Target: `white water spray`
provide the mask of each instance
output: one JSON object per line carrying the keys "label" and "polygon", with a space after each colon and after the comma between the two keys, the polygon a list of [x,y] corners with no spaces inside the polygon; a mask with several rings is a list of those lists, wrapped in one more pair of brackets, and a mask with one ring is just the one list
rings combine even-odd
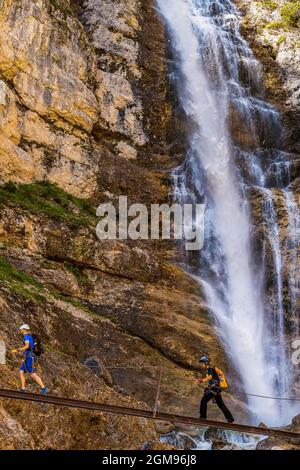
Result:
{"label": "white water spray", "polygon": [[291,190],[284,191],[289,224],[288,225],[288,234],[290,257],[289,273],[288,277],[290,297],[291,310],[293,313],[293,318],[295,326],[295,334],[299,337],[299,312],[297,308],[297,304],[300,290],[300,272],[297,268],[300,255],[300,214],[299,210],[300,206],[300,198],[298,194],[298,203]]}
{"label": "white water spray", "polygon": [[[234,5],[230,1],[196,0],[158,0],[159,9],[167,24],[178,66],[180,81],[178,88],[183,109],[192,125],[189,140],[190,150],[185,163],[176,173],[177,188],[175,189],[176,197],[197,199],[197,195],[204,193],[208,207],[207,214],[210,235],[207,241],[206,253],[201,255],[209,265],[208,274],[203,283],[209,305],[218,322],[218,330],[240,374],[243,386],[247,393],[268,396],[277,395],[279,391],[288,393],[288,385],[278,388],[276,384],[284,372],[284,360],[279,349],[272,357],[268,349],[272,343],[272,331],[267,327],[259,280],[253,271],[250,244],[250,227],[247,202],[244,196],[244,184],[237,172],[234,157],[236,150],[233,144],[228,123],[230,114],[236,109],[242,121],[247,123],[252,146],[256,147],[261,139],[265,143],[276,134],[280,126],[278,115],[270,105],[251,95],[251,89],[259,88],[259,65],[239,32],[240,16]],[[289,418],[277,401],[249,397],[249,407],[259,420],[271,425],[284,424]],[[253,151],[250,162],[255,174],[259,175],[260,183],[264,183],[263,173]],[[282,270],[278,244],[275,239],[273,247],[278,270]],[[280,310],[278,317],[281,340],[284,341],[283,314]],[[282,305],[281,278],[278,278],[278,295]]]}

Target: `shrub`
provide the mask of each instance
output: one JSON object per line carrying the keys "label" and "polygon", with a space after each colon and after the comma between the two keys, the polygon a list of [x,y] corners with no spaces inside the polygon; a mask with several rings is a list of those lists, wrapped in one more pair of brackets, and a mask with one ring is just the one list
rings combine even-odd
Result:
{"label": "shrub", "polygon": [[292,1],[288,1],[280,10],[281,16],[284,21],[288,26],[297,27],[298,23],[300,19],[300,1],[296,0]]}
{"label": "shrub", "polygon": [[262,5],[263,6],[269,10],[272,11],[276,10],[278,8],[278,4],[275,1],[271,0],[261,0],[260,2]]}

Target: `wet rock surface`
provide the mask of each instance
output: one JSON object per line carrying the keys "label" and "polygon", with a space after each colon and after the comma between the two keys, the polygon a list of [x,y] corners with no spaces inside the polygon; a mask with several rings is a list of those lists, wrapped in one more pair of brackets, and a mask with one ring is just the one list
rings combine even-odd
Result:
{"label": "wet rock surface", "polygon": [[[220,362],[224,360],[221,345],[216,337],[197,284],[176,266],[177,247],[169,243],[155,242],[100,242],[95,235],[96,224],[95,209],[100,202],[115,201],[119,195],[128,195],[129,202],[158,203],[171,201],[171,180],[168,170],[178,164],[183,155],[178,153],[178,141],[168,94],[165,32],[152,1],[113,2],[105,0],[69,1],[65,0],[5,1],[1,4],[0,62],[1,202],[0,240],[1,246],[1,339],[6,342],[8,350],[20,343],[15,327],[22,321],[28,322],[41,337],[46,348],[39,370],[52,394],[142,408],[153,407],[159,367],[164,368],[159,408],[165,411],[198,415],[198,403],[203,390],[196,382],[199,355],[204,349]],[[32,405],[5,400],[2,407],[1,447],[46,449],[141,448],[146,441],[158,442],[160,430],[143,420],[68,410],[57,410],[50,406],[36,406],[32,415]],[[1,366],[1,386],[15,389],[19,387],[17,371],[20,360],[8,354],[8,366]],[[243,405],[236,401],[238,410],[245,416]],[[218,416],[218,411],[212,408],[211,416]],[[28,390],[38,391],[31,382]]]}
{"label": "wet rock surface", "polygon": [[[283,91],[290,95],[287,104],[291,106],[299,106],[297,99],[297,94],[292,93],[296,91],[299,79],[299,47],[298,43],[299,39],[299,14],[293,14],[292,2],[287,2],[283,0],[274,0],[273,2],[261,1],[257,1],[251,2],[247,0],[238,0],[235,2],[245,15],[243,24],[246,34],[251,35],[251,30],[257,34],[251,38],[256,44],[257,52],[259,48],[265,49],[266,55],[269,54],[270,58],[276,61],[282,73],[281,77],[283,81]],[[282,84],[278,83],[278,91]],[[269,86],[272,87],[272,82]]]}
{"label": "wet rock surface", "polygon": [[[300,37],[299,20],[299,12],[293,13],[295,9],[292,2],[277,0],[273,2],[238,0],[234,2],[242,13],[242,33],[251,46],[260,63],[265,93],[265,97],[280,113],[282,131],[279,135],[272,127],[267,138],[263,139],[260,149],[252,156],[250,149],[238,154],[237,161],[242,173],[251,189],[247,188],[250,204],[253,243],[258,257],[263,252],[266,282],[265,287],[268,319],[272,322],[280,308],[277,290],[279,281],[282,287],[282,306],[285,326],[288,339],[288,356],[292,356],[293,351],[291,347],[297,328],[299,305],[299,213],[300,203],[298,187],[299,179],[299,103],[297,97],[300,73],[299,62],[299,41]],[[289,365],[296,377],[292,395],[299,389],[299,375],[292,361]],[[264,177],[260,180],[259,166],[263,169]],[[278,245],[280,252],[276,260],[275,246]]]}
{"label": "wet rock surface", "polygon": [[299,41],[300,37],[299,20],[299,13],[292,15],[296,8],[295,2],[280,0],[275,0],[271,2],[243,0],[236,0],[235,3],[243,15],[242,30],[262,65],[267,98],[276,104],[282,113],[285,126],[284,138],[290,149],[299,153],[299,112],[300,108],[299,93],[299,78],[300,74],[299,63]]}
{"label": "wet rock surface", "polygon": [[[261,441],[257,446],[257,450],[300,450],[300,439],[285,439],[284,441],[271,437]],[[293,418],[292,423],[288,426],[283,429],[294,432],[299,434],[300,428],[300,415],[298,415]]]}
{"label": "wet rock surface", "polygon": [[[199,355],[206,351],[225,372],[230,371],[197,283],[186,275],[174,262],[179,258],[178,246],[163,242],[100,242],[95,235],[96,222],[95,209],[100,202],[115,201],[119,195],[129,195],[129,202],[159,203],[172,201],[170,170],[183,160],[182,121],[177,123],[169,92],[165,31],[154,7],[154,0],[132,0],[116,2],[109,0],[2,0],[0,15],[0,194],[0,337],[10,349],[20,344],[15,327],[25,320],[41,337],[47,349],[38,368],[53,395],[149,409],[154,404],[159,367],[164,369],[159,407],[162,411],[198,416],[198,403],[204,387],[197,385]],[[145,420],[72,410],[58,410],[50,405],[33,405],[6,400],[0,403],[0,449],[111,449],[170,448],[158,441],[163,429]],[[290,76],[285,83],[284,99],[275,82],[281,73],[274,61],[265,54],[270,80],[268,95],[285,109],[287,140],[297,159],[297,125],[291,123],[298,110],[295,54],[290,61],[280,45],[280,61]],[[8,364],[1,367],[1,386],[17,390],[19,361],[8,353]],[[238,116],[232,115],[232,127],[237,139],[246,146],[252,142],[246,128],[238,125]],[[247,421],[245,405],[232,395],[227,400],[239,422]],[[265,227],[260,224],[259,194],[254,194],[253,201],[257,215],[257,239]],[[281,217],[282,237],[286,228],[282,196],[276,192]],[[291,189],[298,195],[298,164],[294,163]],[[3,186],[10,181],[28,185],[28,191],[20,194],[14,185]],[[180,448],[191,448],[194,436],[181,437]],[[209,406],[209,418],[224,419],[216,406]],[[41,187],[39,181],[55,183],[51,190]],[[70,195],[85,198],[81,204]],[[37,391],[32,382],[28,390]],[[270,182],[275,178],[270,167]],[[287,246],[284,256],[290,256]]]}

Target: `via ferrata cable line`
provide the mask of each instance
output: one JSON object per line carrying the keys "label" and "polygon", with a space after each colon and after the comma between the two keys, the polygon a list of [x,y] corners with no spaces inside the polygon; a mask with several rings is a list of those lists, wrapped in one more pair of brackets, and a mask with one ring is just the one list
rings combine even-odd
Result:
{"label": "via ferrata cable line", "polygon": [[[272,396],[260,395],[247,392],[248,391],[242,392],[243,391],[231,392],[232,391],[222,389],[221,391],[227,395],[240,398],[246,396],[250,396],[264,399],[273,400],[292,401],[296,402],[300,402],[300,397],[294,396],[296,397],[288,397]],[[136,367],[124,366],[124,364],[112,367],[108,367],[108,370],[121,369],[123,368],[136,370]],[[67,363],[58,361],[56,361],[56,365],[62,365],[70,367],[77,367],[79,365],[71,362]],[[89,369],[93,369],[98,370],[100,365],[94,365],[90,364],[80,363],[80,365],[88,368]],[[160,366],[150,366],[157,369],[162,370],[162,375],[164,368]],[[151,378],[155,380],[155,377],[151,377]],[[9,363],[10,361],[6,361]],[[162,381],[162,376],[161,378]]]}

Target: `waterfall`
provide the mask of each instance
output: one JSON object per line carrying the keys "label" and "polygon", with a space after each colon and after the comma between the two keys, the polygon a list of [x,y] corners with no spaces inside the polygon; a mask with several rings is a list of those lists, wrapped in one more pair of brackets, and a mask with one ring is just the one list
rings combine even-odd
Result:
{"label": "waterfall", "polygon": [[277,306],[276,312],[273,316],[273,324],[271,329],[273,346],[269,345],[269,357],[278,356],[277,366],[274,370],[274,381],[277,385],[278,395],[284,397],[288,389],[288,359],[286,353],[286,343],[284,323],[283,294],[283,264],[280,243],[280,235],[274,203],[272,190],[266,189],[262,192],[265,194],[263,211],[267,227],[268,238],[271,248],[273,258],[274,272],[274,280],[272,284],[273,290],[273,306]]}
{"label": "waterfall", "polygon": [[[270,179],[270,167],[265,168],[264,150],[280,146],[281,123],[279,114],[274,108],[263,100],[263,89],[260,78],[260,65],[240,33],[241,16],[235,6],[229,0],[157,0],[159,10],[165,21],[173,50],[178,92],[182,108],[189,124],[188,149],[185,161],[174,173],[175,197],[182,202],[194,202],[205,201],[206,208],[205,245],[196,263],[187,257],[186,268],[198,277],[206,296],[209,307],[215,319],[217,330],[240,377],[243,389],[249,393],[263,396],[290,395],[289,375],[286,370],[285,331],[284,324],[282,262],[279,232],[271,191],[264,187]],[[270,243],[276,280],[275,292],[277,311],[270,320],[266,307],[263,278],[264,264],[251,247],[252,219],[247,195],[250,189],[261,188],[263,196],[262,210]],[[257,422],[263,421],[271,426],[286,423],[292,415],[290,404],[249,396],[248,405]],[[288,203],[296,221],[295,206],[289,198]],[[275,167],[276,179],[281,166]],[[291,283],[295,281],[295,275],[291,275]]]}
{"label": "waterfall", "polygon": [[297,300],[299,296],[300,286],[300,276],[299,269],[297,269],[297,261],[300,255],[300,199],[298,194],[298,205],[296,199],[291,190],[284,191],[284,194],[288,217],[288,239],[290,255],[290,264],[289,268],[288,279],[290,298],[290,308],[293,313],[293,317],[295,328],[294,327],[295,333],[299,337],[299,319],[297,305]]}

